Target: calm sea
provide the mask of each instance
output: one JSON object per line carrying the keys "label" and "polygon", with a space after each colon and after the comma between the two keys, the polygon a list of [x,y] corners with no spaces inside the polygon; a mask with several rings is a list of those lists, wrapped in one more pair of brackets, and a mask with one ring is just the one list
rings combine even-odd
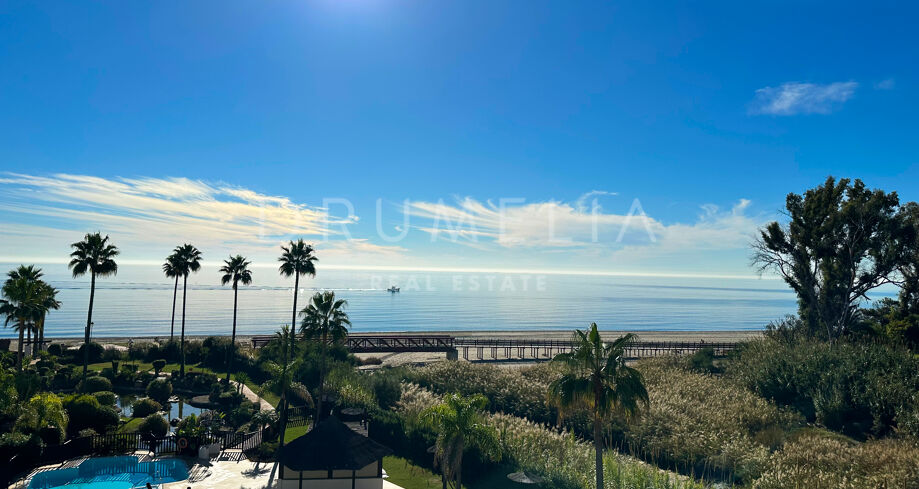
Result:
{"label": "calm sea", "polygon": [[[780,280],[687,278],[427,272],[383,272],[340,270],[321,270],[317,278],[302,278],[299,304],[301,308],[315,291],[330,289],[349,302],[347,309],[355,331],[507,330],[570,329],[594,321],[606,330],[740,330],[761,329],[765,324],[795,311],[795,296]],[[94,312],[94,336],[168,336],[174,285],[153,266],[123,265],[117,276],[98,280]],[[293,279],[279,278],[276,267],[254,267],[254,284],[239,290],[238,334],[269,334],[290,321]],[[186,318],[186,334],[228,334],[231,327],[233,295],[231,288],[220,286],[216,267],[206,267],[189,278]],[[78,337],[83,335],[89,291],[88,279],[72,279],[64,265],[43,265],[47,280],[58,288],[63,307],[47,317],[46,334],[52,337]],[[393,295],[385,290],[391,285],[401,286],[401,292]],[[13,336],[13,330],[1,329],[0,336]],[[181,282],[176,313],[181,312]],[[9,270],[13,264],[0,264],[0,270]]]}

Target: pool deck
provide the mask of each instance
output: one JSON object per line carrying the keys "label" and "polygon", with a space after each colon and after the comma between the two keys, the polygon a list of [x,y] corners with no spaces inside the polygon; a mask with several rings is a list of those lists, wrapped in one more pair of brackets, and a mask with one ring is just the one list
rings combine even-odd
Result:
{"label": "pool deck", "polygon": [[[236,456],[231,452],[224,452],[220,457],[210,460],[184,459],[189,465],[189,478],[183,481],[161,484],[160,489],[241,489],[268,489],[276,486],[276,466],[274,462],[265,463],[253,462],[241,457]],[[25,489],[30,479],[31,476],[18,481],[9,487],[13,489]],[[43,470],[58,469],[70,464],[66,463],[37,468],[32,474]],[[403,488],[384,480],[382,489],[401,489]]]}

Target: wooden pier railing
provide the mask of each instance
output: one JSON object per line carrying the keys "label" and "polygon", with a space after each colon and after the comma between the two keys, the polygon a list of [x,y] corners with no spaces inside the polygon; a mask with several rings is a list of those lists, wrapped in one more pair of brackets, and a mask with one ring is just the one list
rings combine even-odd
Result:
{"label": "wooden pier railing", "polygon": [[[408,335],[404,334],[384,335],[380,334],[366,335],[355,334],[347,336],[346,347],[354,353],[446,352],[449,357],[456,358],[461,350],[463,359],[470,360],[551,359],[555,354],[572,350],[573,344],[570,340],[561,340],[518,338],[486,338],[456,337],[448,335]],[[630,358],[641,358],[672,354],[692,353],[707,348],[712,349],[716,356],[724,356],[738,344],[729,342],[685,342],[635,341],[626,348],[626,355]],[[252,340],[253,347],[258,348],[268,343],[274,336],[254,336]],[[472,351],[473,358],[469,358]]]}

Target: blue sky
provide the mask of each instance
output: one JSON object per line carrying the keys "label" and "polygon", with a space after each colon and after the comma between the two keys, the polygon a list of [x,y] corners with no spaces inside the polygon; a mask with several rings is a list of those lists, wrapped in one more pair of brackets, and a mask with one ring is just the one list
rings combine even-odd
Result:
{"label": "blue sky", "polygon": [[[305,2],[4,2],[0,4],[0,223],[7,230],[0,246],[0,261],[62,261],[71,242],[87,229],[106,231],[124,248],[124,260],[157,261],[177,242],[194,241],[212,260],[238,250],[268,264],[281,241],[297,234],[316,242],[326,266],[509,269],[707,275],[751,275],[746,246],[757,226],[776,217],[786,193],[817,185],[829,174],[863,178],[869,185],[899,191],[903,199],[919,200],[919,151],[915,142],[919,46],[914,25],[918,7],[906,4],[712,2],[691,6],[661,2],[413,1],[354,0]],[[382,229],[393,236],[409,222],[405,238],[387,241],[377,232],[376,199],[382,201]],[[494,215],[501,199],[515,199],[504,207],[513,222],[499,231]],[[323,210],[325,198],[347,199],[354,207],[353,217],[343,205]],[[449,232],[434,231],[447,215],[455,219]],[[624,222],[637,203],[646,217]]]}

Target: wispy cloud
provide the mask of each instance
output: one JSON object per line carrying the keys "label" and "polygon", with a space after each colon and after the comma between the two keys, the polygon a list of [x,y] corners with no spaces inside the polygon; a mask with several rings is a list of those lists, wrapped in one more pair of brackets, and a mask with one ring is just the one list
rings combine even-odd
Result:
{"label": "wispy cloud", "polygon": [[[60,174],[45,176],[2,174],[0,178],[0,209],[6,230],[36,237],[44,235],[44,240],[29,241],[40,247],[47,237],[64,235],[74,237],[87,230],[99,230],[112,233],[119,243],[132,245],[135,250],[168,249],[178,243],[188,241],[214,252],[208,254],[214,259],[217,252],[276,253],[277,245],[285,239],[302,236],[308,238],[335,237],[342,223],[354,223],[355,217],[335,218],[324,209],[294,202],[288,198],[262,194],[242,187],[180,178],[124,178],[110,179],[79,175]],[[377,247],[355,239],[350,246],[357,253],[390,253],[400,251],[399,247]],[[23,254],[22,240],[16,240],[20,250],[0,249],[4,255]],[[330,250],[340,250],[350,245],[344,242],[327,244]],[[55,249],[52,254],[59,255],[62,250]]]}
{"label": "wispy cloud", "polygon": [[849,81],[824,84],[793,82],[788,82],[776,87],[766,87],[756,90],[755,96],[750,108],[751,113],[758,114],[780,115],[784,116],[800,114],[828,114],[838,109],[853,96],[858,86],[857,82]]}
{"label": "wispy cloud", "polygon": [[873,87],[877,90],[893,90],[896,85],[894,78],[887,78],[889,79],[882,80],[878,82],[874,83]]}
{"label": "wispy cloud", "polygon": [[599,207],[586,208],[583,197],[574,203],[554,201],[527,203],[483,202],[467,197],[451,203],[439,202],[416,202],[406,209],[413,220],[423,219],[421,224],[413,223],[412,227],[427,233],[435,240],[448,240],[481,248],[490,244],[503,248],[540,248],[544,250],[581,248],[614,250],[641,249],[650,254],[675,251],[734,249],[746,247],[755,230],[764,220],[745,214],[751,202],[744,198],[726,212],[714,205],[703,205],[697,221],[690,223],[678,223],[668,224],[645,214],[638,200],[626,204],[623,213],[608,212]]}

